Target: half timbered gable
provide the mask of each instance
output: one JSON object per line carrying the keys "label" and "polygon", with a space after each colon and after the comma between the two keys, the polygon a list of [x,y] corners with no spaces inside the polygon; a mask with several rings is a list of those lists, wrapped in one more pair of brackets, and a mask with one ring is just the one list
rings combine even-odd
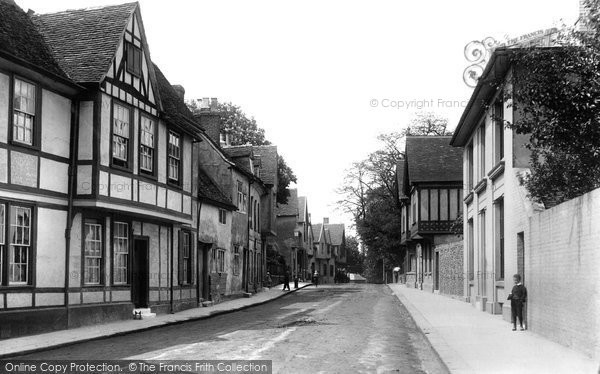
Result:
{"label": "half timbered gable", "polygon": [[142,23],[138,8],[131,15],[105,77],[101,87],[102,91],[156,117],[160,108],[160,104],[157,94],[156,78],[150,58]]}

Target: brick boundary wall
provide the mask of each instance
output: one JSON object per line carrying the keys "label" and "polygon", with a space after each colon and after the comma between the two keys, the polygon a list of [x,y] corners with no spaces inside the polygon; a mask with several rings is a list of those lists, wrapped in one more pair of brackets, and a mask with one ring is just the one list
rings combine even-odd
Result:
{"label": "brick boundary wall", "polygon": [[463,256],[463,240],[459,240],[454,242],[438,245],[435,246],[435,251],[439,253],[439,289],[442,294],[457,296],[463,296],[464,281]]}
{"label": "brick boundary wall", "polygon": [[600,188],[589,193],[532,216],[529,220],[529,231],[525,233],[525,284],[528,289],[528,328],[535,333],[584,353],[596,360],[600,359]]}

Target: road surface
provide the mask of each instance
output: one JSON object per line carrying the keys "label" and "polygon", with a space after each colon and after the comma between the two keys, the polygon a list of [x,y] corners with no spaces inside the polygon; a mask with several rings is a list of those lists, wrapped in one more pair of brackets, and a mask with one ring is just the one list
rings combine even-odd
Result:
{"label": "road surface", "polygon": [[306,288],[271,302],[244,310],[207,319],[170,326],[133,334],[89,342],[19,357],[21,359],[189,359],[260,359],[273,360],[273,372],[281,373],[447,373],[446,369],[428,343],[425,337],[418,329],[405,308],[386,286],[367,284],[344,284]]}

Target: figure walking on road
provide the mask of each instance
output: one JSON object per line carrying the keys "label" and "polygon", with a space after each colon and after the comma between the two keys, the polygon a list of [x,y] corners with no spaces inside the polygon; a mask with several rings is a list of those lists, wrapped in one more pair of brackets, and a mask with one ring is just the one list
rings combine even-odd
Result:
{"label": "figure walking on road", "polygon": [[515,284],[511,292],[508,297],[511,302],[511,314],[513,326],[513,331],[516,331],[517,327],[517,319],[519,320],[520,330],[523,331],[525,330],[523,323],[523,312],[524,304],[527,298],[527,290],[521,281],[521,274],[514,274],[513,279]]}
{"label": "figure walking on road", "polygon": [[319,274],[318,271],[315,271],[313,277],[313,282],[315,285],[315,287],[318,287],[319,278]]}
{"label": "figure walking on road", "polygon": [[284,275],[284,281],[283,290],[281,291],[285,291],[287,289],[289,292],[290,290],[290,284],[289,286],[290,278],[290,273],[287,269]]}

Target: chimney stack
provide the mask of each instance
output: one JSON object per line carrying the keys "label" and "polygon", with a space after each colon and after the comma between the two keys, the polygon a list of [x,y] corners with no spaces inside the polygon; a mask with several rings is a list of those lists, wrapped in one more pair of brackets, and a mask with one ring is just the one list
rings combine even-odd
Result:
{"label": "chimney stack", "polygon": [[172,87],[177,93],[179,97],[183,100],[184,100],[185,96],[185,90],[183,86],[181,85],[172,85]]}
{"label": "chimney stack", "polygon": [[329,219],[328,217],[324,217],[323,220],[323,224],[325,225],[329,224]]}

